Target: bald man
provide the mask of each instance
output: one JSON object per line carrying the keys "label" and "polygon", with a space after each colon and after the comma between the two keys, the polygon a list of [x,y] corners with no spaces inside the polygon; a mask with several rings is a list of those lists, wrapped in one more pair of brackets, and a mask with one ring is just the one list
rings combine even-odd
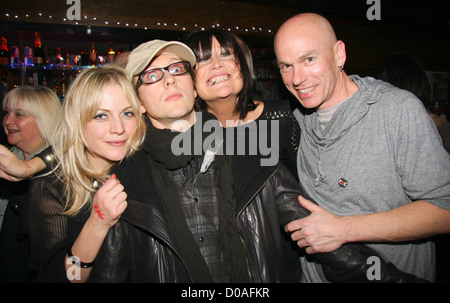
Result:
{"label": "bald man", "polygon": [[[290,18],[278,30],[274,42],[278,65],[285,85],[301,104],[300,109],[295,111],[302,133],[298,156],[299,179],[306,191],[320,206],[315,205],[304,199],[300,199],[301,204],[313,212],[309,217],[289,223],[287,227],[295,241],[309,253],[332,251],[347,242],[366,242],[381,255],[400,269],[431,281],[435,280],[435,260],[433,243],[426,237],[437,234],[450,232],[450,158],[443,146],[436,128],[420,101],[412,94],[381,81],[369,77],[349,76],[344,71],[346,56],[345,44],[337,39],[334,31],[329,21],[317,14],[305,13]],[[319,265],[309,262],[303,257],[303,267],[307,270],[303,280],[314,282],[326,281]]]}

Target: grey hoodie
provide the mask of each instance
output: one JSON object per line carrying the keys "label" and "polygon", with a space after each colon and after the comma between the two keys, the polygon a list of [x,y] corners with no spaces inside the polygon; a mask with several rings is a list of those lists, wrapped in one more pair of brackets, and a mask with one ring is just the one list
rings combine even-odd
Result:
{"label": "grey hoodie", "polygon": [[[368,77],[364,78],[355,75],[350,78],[358,85],[359,90],[339,107],[324,130],[320,127],[316,111],[306,115],[297,109],[294,113],[301,127],[301,137],[298,155],[298,168],[300,182],[310,196],[323,207],[340,216],[371,213],[389,210],[416,200],[425,200],[450,211],[450,157],[444,148],[437,129],[421,102],[412,94],[379,80]],[[401,270],[415,274],[420,277],[434,281],[435,268],[434,245],[428,241],[414,244],[373,244],[369,245]],[[303,280],[313,282],[325,281],[319,266],[304,260],[307,271]]]}

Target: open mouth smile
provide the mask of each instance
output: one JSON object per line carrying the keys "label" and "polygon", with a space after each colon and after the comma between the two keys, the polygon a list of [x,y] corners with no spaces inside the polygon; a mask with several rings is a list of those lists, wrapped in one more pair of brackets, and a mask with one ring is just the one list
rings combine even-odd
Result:
{"label": "open mouth smile", "polygon": [[225,81],[227,81],[230,77],[230,75],[222,75],[211,78],[207,83],[211,86]]}
{"label": "open mouth smile", "polygon": [[7,129],[7,135],[19,133],[21,131],[14,129]]}
{"label": "open mouth smile", "polygon": [[316,88],[318,86],[316,85],[311,87],[303,89],[298,89],[298,91],[302,94],[306,94],[310,92]]}

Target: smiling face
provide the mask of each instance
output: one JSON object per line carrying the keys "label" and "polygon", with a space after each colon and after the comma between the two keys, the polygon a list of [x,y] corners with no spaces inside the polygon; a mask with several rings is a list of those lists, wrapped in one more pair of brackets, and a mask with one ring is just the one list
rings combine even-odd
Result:
{"label": "smiling face", "polygon": [[324,109],[329,108],[341,101],[341,93],[339,90],[339,84],[342,76],[338,67],[343,65],[345,61],[345,47],[342,41],[336,41],[333,30],[327,21],[312,15],[304,15],[301,17],[289,20],[281,27],[276,36],[275,41],[275,50],[278,64],[284,84],[288,89],[300,102],[306,108],[311,108]]}
{"label": "smiling face", "polygon": [[103,97],[98,109],[93,119],[86,123],[83,129],[84,137],[86,141],[86,146],[88,161],[93,169],[100,172],[110,165],[111,162],[122,160],[126,155],[129,149],[133,136],[136,132],[137,124],[136,118],[131,106],[119,84],[110,84],[103,90]]}
{"label": "smiling face", "polygon": [[[164,71],[164,76],[160,81],[150,84],[143,84],[139,86],[138,93],[139,97],[153,125],[157,128],[164,128],[171,129],[174,122],[180,120],[187,120],[191,126],[194,122],[195,114],[193,109],[196,95],[192,78],[189,73],[175,76],[170,74],[168,71]],[[152,61],[145,71],[152,69],[165,67],[176,62],[183,61],[179,57],[171,53],[162,53]]]}
{"label": "smiling face", "polygon": [[20,100],[18,100],[14,108],[11,108],[9,100],[7,103],[5,109],[5,115],[3,119],[3,127],[7,136],[8,143],[15,146],[23,151],[26,160],[29,156],[29,155],[36,151],[43,146],[44,142],[37,125],[35,117],[23,113]]}
{"label": "smiling face", "polygon": [[200,98],[207,102],[212,102],[218,100],[230,98],[231,99],[236,99],[238,95],[242,90],[244,85],[240,69],[232,49],[227,50],[221,46],[215,37],[212,38],[211,53],[211,58],[205,58],[202,53],[200,55],[197,61],[196,69],[195,84],[197,92]]}

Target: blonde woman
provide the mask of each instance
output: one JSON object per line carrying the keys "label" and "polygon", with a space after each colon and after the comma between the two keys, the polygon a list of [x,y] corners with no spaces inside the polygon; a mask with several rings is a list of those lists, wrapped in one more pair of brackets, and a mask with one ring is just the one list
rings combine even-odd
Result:
{"label": "blonde woman", "polygon": [[50,175],[35,178],[30,185],[29,230],[31,253],[31,271],[37,281],[57,281],[86,282],[98,251],[108,231],[117,221],[127,205],[126,196],[123,187],[114,175],[108,178],[108,174],[113,165],[137,150],[142,143],[145,132],[145,125],[141,115],[144,111],[124,70],[114,64],[86,70],[75,79],[63,103],[64,113],[54,137],[53,149],[58,165],[57,169]]}
{"label": "blonde woman", "polygon": [[3,127],[7,136],[8,143],[14,146],[10,149],[22,159],[27,159],[46,148],[50,143],[50,139],[54,132],[60,116],[61,106],[60,102],[54,92],[47,88],[42,86],[31,86],[25,85],[12,90],[5,96],[2,106],[5,116],[3,120]]}
{"label": "blonde woman", "polygon": [[[44,86],[21,86],[8,92],[2,102],[3,116],[3,129],[10,147],[10,151],[2,145],[3,149],[14,157],[26,165],[33,156],[49,146],[51,139],[61,115],[61,103],[54,92]],[[24,217],[27,195],[30,182],[26,181],[13,183],[2,180],[0,184],[0,281],[17,282],[25,282],[24,277],[27,270],[27,255],[28,243],[25,231],[27,222]],[[10,163],[6,163],[4,167],[11,167]]]}

